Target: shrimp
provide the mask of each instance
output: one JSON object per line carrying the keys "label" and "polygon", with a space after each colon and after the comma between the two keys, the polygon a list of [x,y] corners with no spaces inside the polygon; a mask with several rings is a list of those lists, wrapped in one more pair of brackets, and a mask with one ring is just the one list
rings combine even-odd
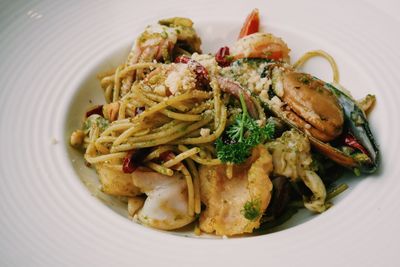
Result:
{"label": "shrimp", "polygon": [[274,60],[279,61],[290,62],[289,54],[290,50],[285,42],[280,38],[274,35],[269,33],[264,33],[258,32],[246,36],[238,40],[230,49],[231,53],[235,60],[243,58],[262,58]]}
{"label": "shrimp", "polygon": [[[137,39],[126,61],[126,66],[131,66],[137,63],[141,63],[157,61],[166,62],[171,62],[174,56],[181,54],[190,54],[196,52],[201,53],[201,40],[193,27],[193,23],[190,19],[184,18],[177,17],[168,19],[160,20],[158,24],[147,26],[142,34]],[[126,94],[129,90],[135,78],[143,78],[143,70],[138,70],[136,71],[132,71],[122,82],[121,91],[122,95]]]}

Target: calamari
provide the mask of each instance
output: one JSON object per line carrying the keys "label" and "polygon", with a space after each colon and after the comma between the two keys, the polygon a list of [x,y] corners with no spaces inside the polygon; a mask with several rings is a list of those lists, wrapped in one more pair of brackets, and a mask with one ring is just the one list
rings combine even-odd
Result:
{"label": "calamari", "polygon": [[302,180],[307,187],[311,190],[313,194],[310,198],[306,198],[304,204],[307,209],[316,212],[323,212],[327,207],[325,202],[326,196],[326,189],[321,179],[311,168],[312,159],[310,151],[310,144],[307,137],[296,130],[293,129],[286,132],[279,138],[267,144],[267,147],[272,156],[273,163],[274,167],[273,171],[274,175],[279,175],[287,177],[293,182],[300,180]]}

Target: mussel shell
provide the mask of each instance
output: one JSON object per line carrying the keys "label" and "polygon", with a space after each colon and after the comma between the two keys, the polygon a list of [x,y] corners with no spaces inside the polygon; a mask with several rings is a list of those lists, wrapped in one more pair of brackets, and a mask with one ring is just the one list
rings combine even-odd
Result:
{"label": "mussel shell", "polygon": [[365,162],[358,162],[357,167],[363,172],[370,173],[375,172],[379,165],[380,152],[378,146],[370,129],[368,121],[365,114],[358,106],[354,100],[342,91],[331,84],[325,82],[325,87],[336,95],[345,115],[345,126],[348,130],[356,139],[368,152],[368,156],[370,160]]}
{"label": "mussel shell", "polygon": [[[365,114],[357,105],[353,99],[331,84],[325,82],[313,76],[313,79],[320,81],[326,89],[332,92],[337,98],[340,106],[342,107],[344,116],[344,125],[345,133],[351,133],[355,138],[368,152],[368,160],[360,161],[350,155],[346,154],[341,150],[333,145],[335,139],[332,143],[326,143],[319,140],[308,134],[309,139],[314,148],[334,161],[341,165],[351,169],[358,168],[361,172],[368,173],[373,173],[378,168],[379,162],[379,149],[371,131]],[[284,115],[284,112],[272,106],[267,104],[267,105],[272,112],[290,126],[297,129],[302,132],[305,132],[298,127]],[[271,86],[275,86],[273,82]]]}
{"label": "mussel shell", "polygon": [[[325,88],[332,92],[337,98],[340,105],[343,109],[344,117],[344,128],[352,134],[357,140],[368,152],[369,161],[360,162],[353,157],[346,154],[341,150],[328,143],[323,142],[309,135],[309,139],[313,147],[337,163],[348,168],[358,168],[361,172],[368,173],[373,173],[378,168],[380,159],[378,146],[370,129],[365,113],[359,108],[354,100],[333,85],[325,82],[315,77],[312,78],[322,82]],[[272,77],[272,71],[275,66],[280,66],[291,71],[290,66],[282,63],[263,59],[242,59],[234,62],[233,64],[237,67],[244,63],[249,63],[254,64],[254,69],[262,63],[269,63],[260,74],[261,77]],[[262,103],[266,104],[268,109],[290,127],[295,128],[301,131],[300,129],[274,108],[260,99]],[[273,92],[271,89],[268,93]]]}
{"label": "mussel shell", "polygon": [[[350,168],[359,168],[359,167],[359,163],[353,158],[347,155],[340,150],[332,146],[329,143],[325,143],[319,140],[308,134],[307,133],[308,138],[315,149],[337,163],[345,167]],[[304,132],[289,120],[280,114],[280,112],[273,108],[269,107],[273,112],[277,116],[286,123],[289,127],[294,128],[301,132]],[[364,168],[360,168],[361,169],[364,171]]]}

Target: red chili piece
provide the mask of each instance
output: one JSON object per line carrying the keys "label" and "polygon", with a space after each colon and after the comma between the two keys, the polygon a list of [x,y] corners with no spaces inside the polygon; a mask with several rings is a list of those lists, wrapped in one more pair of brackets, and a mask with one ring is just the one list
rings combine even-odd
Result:
{"label": "red chili piece", "polygon": [[88,117],[94,114],[96,114],[102,116],[103,116],[103,110],[102,112],[103,106],[104,105],[98,105],[94,107],[93,107],[88,111],[86,113],[86,117]]}
{"label": "red chili piece", "polygon": [[[167,151],[165,152],[161,154],[160,153],[160,157],[161,161],[165,163],[166,162],[170,160],[175,158],[175,154],[171,151]],[[182,165],[182,163],[179,163],[171,167],[171,169],[176,170],[180,170],[180,169]]]}
{"label": "red chili piece", "polygon": [[138,166],[135,165],[133,161],[133,156],[135,152],[133,149],[132,151],[128,152],[128,153],[125,157],[123,161],[123,164],[122,169],[124,173],[130,173],[134,172],[137,168]]}
{"label": "red chili piece", "polygon": [[215,57],[216,60],[219,65],[219,66],[224,67],[228,66],[231,64],[231,60],[228,58],[230,54],[229,47],[224,46],[226,47],[221,47],[216,54]]}
{"label": "red chili piece", "polygon": [[207,69],[198,62],[186,56],[180,56],[175,59],[175,63],[181,63],[188,64],[189,69],[196,73],[197,78],[197,82],[201,85],[206,86],[208,86],[209,82],[208,72]]}
{"label": "red chili piece", "polygon": [[149,148],[141,148],[143,149],[138,149],[129,151],[127,155],[123,160],[123,164],[122,169],[124,173],[131,173],[135,171],[140,165],[143,161],[146,156],[150,153],[151,149]]}
{"label": "red chili piece", "polygon": [[344,143],[349,146],[359,150],[363,153],[367,155],[369,155],[368,151],[350,134],[347,134],[344,140]]}
{"label": "red chili piece", "polygon": [[176,56],[175,63],[185,63],[185,64],[189,62],[189,60],[192,60],[188,57],[186,56],[178,56],[177,58]]}
{"label": "red chili piece", "polygon": [[175,154],[174,153],[170,151],[167,151],[160,154],[160,159],[164,162],[168,161],[174,158],[175,158]]}

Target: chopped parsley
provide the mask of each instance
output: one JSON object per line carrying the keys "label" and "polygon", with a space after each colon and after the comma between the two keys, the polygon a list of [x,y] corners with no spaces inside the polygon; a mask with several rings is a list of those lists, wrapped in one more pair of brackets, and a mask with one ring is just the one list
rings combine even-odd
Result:
{"label": "chopped parsley", "polygon": [[264,127],[260,127],[255,120],[250,117],[247,111],[247,108],[242,94],[240,96],[240,101],[242,108],[242,114],[237,115],[234,122],[224,133],[222,138],[218,138],[216,142],[217,157],[224,163],[230,163],[239,164],[245,161],[251,154],[251,149],[256,146],[269,140],[273,139],[275,131],[275,126],[273,122],[269,122]]}
{"label": "chopped parsley", "polygon": [[309,76],[307,75],[302,75],[298,77],[298,81],[306,85],[310,84],[311,81]]}
{"label": "chopped parsley", "polygon": [[225,142],[220,138],[216,141],[217,158],[218,157],[222,162],[226,163],[228,163],[226,162],[238,164],[244,162],[250,155],[250,150],[247,144],[242,142],[228,144]]}
{"label": "chopped parsley", "polygon": [[107,120],[103,117],[97,114],[93,114],[86,119],[83,125],[83,130],[85,134],[88,134],[90,130],[94,127],[98,127],[100,130],[100,132],[104,131],[109,125],[109,121]]}
{"label": "chopped parsley", "polygon": [[255,200],[248,201],[245,203],[241,212],[245,218],[251,221],[255,221],[261,214],[261,210],[260,206],[261,204],[259,199],[255,199]]}

